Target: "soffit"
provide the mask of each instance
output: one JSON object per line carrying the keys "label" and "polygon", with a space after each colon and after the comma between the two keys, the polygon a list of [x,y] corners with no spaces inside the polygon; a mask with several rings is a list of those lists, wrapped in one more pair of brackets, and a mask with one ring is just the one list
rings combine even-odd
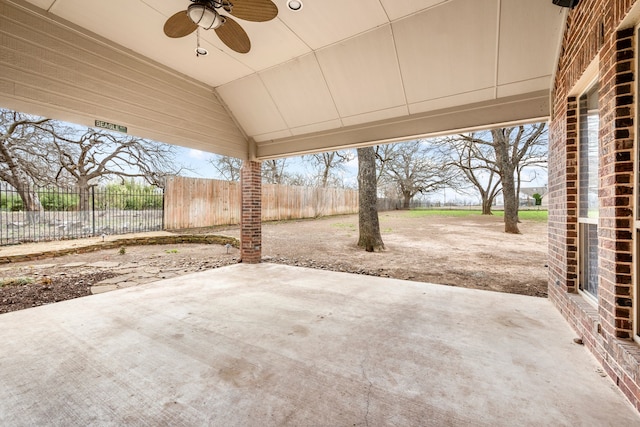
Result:
{"label": "soffit", "polygon": [[286,154],[306,150],[303,139],[296,146],[290,138],[339,132],[342,128],[351,132],[394,120],[400,121],[419,115],[437,116],[436,112],[458,108],[461,112],[473,105],[501,105],[500,99],[534,98],[542,111],[535,117],[528,117],[535,108],[519,115],[500,116],[502,109],[486,109],[486,126],[504,122],[508,119],[527,120],[547,117],[549,112],[539,92],[550,90],[564,18],[563,10],[546,0],[305,0],[302,11],[294,12],[287,9],[285,0],[274,0],[279,10],[278,18],[263,24],[238,20],[252,41],[252,51],[243,55],[231,51],[210,31],[201,31],[201,43],[211,53],[205,57],[195,57],[196,33],[180,39],[169,39],[163,34],[162,27],[166,19],[189,4],[189,0],[27,0],[57,18],[61,18],[216,89],[246,135],[257,142],[258,148],[277,145],[278,140],[288,141]]}

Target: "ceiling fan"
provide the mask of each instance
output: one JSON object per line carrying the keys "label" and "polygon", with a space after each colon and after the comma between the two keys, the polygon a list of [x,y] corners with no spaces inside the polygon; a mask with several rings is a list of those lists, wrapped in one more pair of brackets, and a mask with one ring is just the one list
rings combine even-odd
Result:
{"label": "ceiling fan", "polygon": [[224,44],[238,53],[248,53],[251,47],[251,43],[247,34],[241,26],[229,16],[222,15],[221,11],[240,19],[255,22],[264,22],[275,18],[278,13],[278,7],[270,0],[190,0],[192,4],[185,10],[176,13],[169,18],[164,25],[164,33],[171,38],[178,38],[186,36],[196,31],[199,27],[205,30],[213,29]]}

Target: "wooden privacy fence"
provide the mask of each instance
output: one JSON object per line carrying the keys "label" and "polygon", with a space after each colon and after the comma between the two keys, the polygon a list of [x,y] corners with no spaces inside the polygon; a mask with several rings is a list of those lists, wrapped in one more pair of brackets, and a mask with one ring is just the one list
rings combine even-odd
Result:
{"label": "wooden privacy fence", "polygon": [[[165,190],[165,201],[164,222],[166,230],[205,227],[219,225],[236,224],[240,222],[241,190],[239,182],[180,177],[173,177],[168,180]],[[317,188],[268,184],[262,184],[262,221],[309,218],[358,212],[358,190],[327,188]]]}

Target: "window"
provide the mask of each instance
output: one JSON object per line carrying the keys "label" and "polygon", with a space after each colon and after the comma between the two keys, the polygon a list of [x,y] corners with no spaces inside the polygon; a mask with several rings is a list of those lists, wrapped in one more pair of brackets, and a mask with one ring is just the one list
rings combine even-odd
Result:
{"label": "window", "polygon": [[579,289],[589,297],[597,301],[598,291],[598,194],[599,184],[598,179],[599,157],[598,148],[599,120],[598,97],[598,85],[593,85],[579,99],[579,163],[578,204],[579,240]]}

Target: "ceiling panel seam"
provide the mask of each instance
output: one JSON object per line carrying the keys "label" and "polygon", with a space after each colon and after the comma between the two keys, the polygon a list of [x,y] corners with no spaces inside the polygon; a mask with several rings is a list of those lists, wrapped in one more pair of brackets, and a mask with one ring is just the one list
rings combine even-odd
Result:
{"label": "ceiling panel seam", "polygon": [[[307,42],[303,39],[283,20],[279,17],[277,19],[286,27],[288,31],[296,37],[301,43],[305,45],[310,52],[314,51],[314,49],[310,46],[309,46]],[[281,64],[275,64],[274,67],[279,65]],[[273,68],[272,67],[268,67],[271,68]]]}
{"label": "ceiling panel seam", "polygon": [[514,84],[523,83],[536,80],[542,78],[549,78],[553,77],[549,74],[545,74],[547,75],[541,75],[523,79],[519,80],[512,81],[506,82],[502,84],[498,84],[498,87],[511,85]]}
{"label": "ceiling panel seam", "polygon": [[261,73],[257,73],[257,77],[269,96],[269,97],[276,109],[279,115],[286,127],[287,128],[282,130],[289,130],[290,133],[291,126],[287,121],[279,106],[270,90],[268,86],[263,79]]}
{"label": "ceiling panel seam", "polygon": [[391,22],[391,20],[390,16],[383,3],[382,0],[379,0],[380,5],[386,16],[388,21]]}
{"label": "ceiling panel seam", "polygon": [[498,98],[499,72],[500,60],[499,62],[500,54],[500,44],[502,21],[501,19],[502,15],[502,0],[497,0],[497,17],[496,40],[495,59],[494,92],[494,99]]}
{"label": "ceiling panel seam", "polygon": [[[444,0],[432,5],[423,8],[399,17],[394,20],[389,18],[390,23],[398,22],[402,20],[410,18],[418,14],[420,14],[426,11],[440,7],[454,1],[455,0]],[[383,9],[387,12],[383,4]],[[387,15],[389,17],[388,12]]]}
{"label": "ceiling panel seam", "polygon": [[395,61],[400,78],[400,84],[402,88],[402,92],[404,99],[404,103],[408,112],[409,106],[408,97],[406,91],[405,78],[402,72],[402,68],[400,65],[400,61],[397,47],[395,34],[394,27],[393,23],[390,24],[390,28],[394,53]]}
{"label": "ceiling panel seam", "polygon": [[248,145],[249,137],[242,126],[240,124],[235,116],[231,110],[215,88],[214,87],[212,94],[218,101],[227,113],[244,139],[247,143],[247,156],[248,154]]}
{"label": "ceiling panel seam", "polygon": [[340,122],[340,126],[342,127],[344,126],[342,114],[341,114],[337,104],[334,96],[331,90],[327,80],[325,71],[322,66],[322,64],[317,55],[317,51],[313,51],[314,58],[320,70],[325,87],[330,97],[334,108],[337,114],[338,119]]}
{"label": "ceiling panel seam", "polygon": [[431,98],[426,99],[407,104],[408,106],[417,105],[425,102],[449,99],[456,96],[471,94],[483,91],[489,89],[494,89],[494,85],[490,85],[492,86],[482,87],[466,91],[453,93],[442,96]]}

